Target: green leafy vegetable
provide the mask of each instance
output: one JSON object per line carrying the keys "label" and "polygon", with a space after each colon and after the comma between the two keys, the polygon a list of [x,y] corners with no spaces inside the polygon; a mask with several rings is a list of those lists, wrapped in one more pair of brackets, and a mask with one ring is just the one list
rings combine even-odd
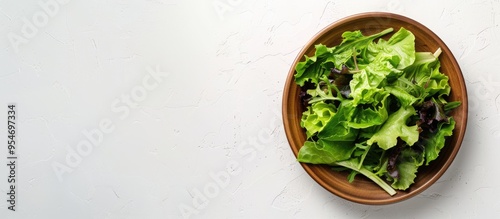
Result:
{"label": "green leafy vegetable", "polygon": [[337,162],[334,164],[345,167],[358,172],[362,174],[373,181],[374,182],[387,192],[391,196],[396,194],[396,191],[378,176],[374,173],[368,169],[364,167],[358,168],[358,164],[356,159],[349,159],[351,160],[346,160]]}
{"label": "green leafy vegetable", "polygon": [[296,68],[295,80],[298,85],[303,86],[305,82],[310,81],[314,83],[318,83],[320,78],[324,73],[325,69],[322,68],[321,63],[327,56],[332,54],[332,49],[325,46],[326,45],[319,44],[315,46],[316,50],[315,55],[311,57],[305,56],[306,60],[297,64]]}
{"label": "green leafy vegetable", "polygon": [[336,110],[334,104],[328,104],[323,102],[319,102],[309,106],[307,111],[303,112],[301,122],[301,126],[306,129],[306,133],[308,138],[312,136],[323,129],[326,124],[331,120],[334,115]]}
{"label": "green leafy vegetable", "polygon": [[297,158],[299,162],[333,165],[337,170],[351,170],[347,180],[351,182],[358,173],[369,178],[391,195],[397,194],[395,190],[406,190],[414,183],[420,166],[429,164],[437,158],[445,144],[446,138],[452,135],[456,122],[448,115],[451,110],[460,106],[460,102],[447,102],[446,98],[451,90],[447,76],[440,72],[439,49],[435,53],[415,51],[415,36],[403,27],[386,40],[380,38],[394,30],[390,28],[372,35],[364,36],[361,31],[349,31],[342,34],[342,42],[332,48],[322,44],[315,45],[315,54],[311,57],[305,56],[304,60],[296,65],[295,81],[301,88],[301,98],[306,108],[302,115],[301,125],[306,131],[307,140],[301,148]]}
{"label": "green leafy vegetable", "polygon": [[368,145],[369,144],[377,143],[379,147],[385,150],[389,149],[397,145],[397,139],[399,138],[406,142],[410,146],[411,146],[418,141],[419,134],[417,125],[411,126],[407,126],[407,121],[409,117],[416,114],[414,107],[402,107],[397,111],[390,115],[386,122],[382,126],[379,131],[374,134],[368,141]]}
{"label": "green leafy vegetable", "polygon": [[455,127],[455,121],[451,117],[449,123],[440,123],[437,132],[432,134],[426,138],[423,139],[425,148],[425,155],[426,165],[429,165],[429,163],[437,158],[440,151],[444,146],[445,144],[445,138],[452,135],[454,127]]}
{"label": "green leafy vegetable", "polygon": [[354,108],[351,106],[349,101],[345,101],[340,105],[338,110],[328,123],[327,122],[321,132],[319,132],[317,136],[322,139],[333,141],[353,141],[357,138],[358,130],[350,127],[348,122],[352,116],[353,110]]}
{"label": "green leafy vegetable", "polygon": [[397,166],[398,173],[398,177],[394,178],[394,182],[390,185],[396,189],[403,190],[408,189],[410,185],[414,183],[418,169],[424,162],[424,158],[421,153],[408,147],[401,151],[401,153],[398,157]]}
{"label": "green leafy vegetable", "polygon": [[320,140],[316,142],[307,141],[301,149],[298,158],[299,162],[304,162],[316,164],[333,164],[338,161],[349,159],[351,155],[355,148],[355,146],[352,142],[332,141]]}

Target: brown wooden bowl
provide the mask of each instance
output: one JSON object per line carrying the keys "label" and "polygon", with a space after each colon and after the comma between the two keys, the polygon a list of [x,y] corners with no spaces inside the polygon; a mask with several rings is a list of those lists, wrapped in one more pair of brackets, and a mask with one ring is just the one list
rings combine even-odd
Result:
{"label": "brown wooden bowl", "polygon": [[461,70],[456,60],[447,46],[440,38],[425,26],[409,18],[399,15],[380,12],[373,12],[354,15],[341,19],[322,30],[307,43],[300,52],[290,68],[284,90],[282,112],[285,131],[293,153],[297,156],[299,150],[306,140],[305,130],[300,127],[300,120],[304,109],[301,104],[299,97],[300,87],[294,82],[295,65],[303,59],[304,55],[312,56],[315,50],[314,45],[321,43],[330,47],[341,43],[341,34],[346,31],[361,30],[364,35],[369,35],[390,27],[397,31],[400,27],[404,27],[415,35],[416,50],[433,52],[440,48],[442,52],[439,58],[441,63],[441,71],[449,77],[451,93],[447,101],[462,101],[461,106],[453,110],[451,114],[456,121],[456,125],[453,135],[446,141],[446,145],[441,151],[438,158],[426,166],[420,168],[414,183],[407,191],[398,191],[396,195],[391,196],[373,182],[359,174],[351,184],[347,180],[348,171],[337,172],[325,165],[301,164],[307,173],[316,181],[327,190],[340,197],[358,203],[374,205],[388,204],[398,202],[413,197],[426,189],[439,179],[451,164],[459,150],[466,130],[468,107],[466,87]]}

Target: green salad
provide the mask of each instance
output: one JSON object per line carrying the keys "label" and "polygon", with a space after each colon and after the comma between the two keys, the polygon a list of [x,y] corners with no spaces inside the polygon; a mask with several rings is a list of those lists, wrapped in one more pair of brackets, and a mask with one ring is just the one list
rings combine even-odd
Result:
{"label": "green salad", "polygon": [[295,66],[295,81],[301,88],[300,98],[306,110],[302,113],[301,126],[305,129],[307,139],[298,154],[298,161],[306,163],[332,165],[337,171],[350,171],[347,181],[352,182],[357,174],[362,174],[376,183],[390,195],[396,194],[396,190],[406,190],[413,184],[419,167],[430,163],[438,157],[440,151],[445,145],[445,138],[452,135],[455,123],[449,112],[460,105],[460,102],[446,102],[451,90],[447,76],[440,72],[439,49],[434,52],[415,52],[415,35],[402,27],[387,40],[380,38],[394,31],[390,28],[366,37],[361,31],[349,31],[342,34],[342,43],[331,48],[322,44],[315,45],[315,56],[307,57]]}

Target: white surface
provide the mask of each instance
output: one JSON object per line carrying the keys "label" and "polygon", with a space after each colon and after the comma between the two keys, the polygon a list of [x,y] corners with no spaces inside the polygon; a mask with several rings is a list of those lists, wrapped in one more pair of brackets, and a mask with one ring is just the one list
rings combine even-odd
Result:
{"label": "white surface", "polygon": [[[44,11],[39,4],[56,0],[18,1],[1,0],[0,5],[0,122],[6,124],[7,103],[16,103],[18,110],[18,172],[16,212],[7,211],[6,125],[0,127],[0,201],[0,218],[182,218],[181,209],[192,209],[191,218],[480,218],[489,218],[500,215],[500,179],[498,174],[500,118],[499,29],[500,2],[496,1],[407,1],[300,1],[224,0],[196,1],[190,0],[78,1],[60,1],[48,10],[54,12],[44,20]],[[294,159],[283,130],[280,111],[284,81],[291,64],[301,47],[316,33],[328,24],[348,15],[368,11],[386,11],[403,14],[424,24],[436,33],[447,43],[459,62],[468,86],[470,109],[467,133],[460,151],[453,164],[439,181],[417,197],[397,204],[384,206],[366,206],[349,202],[330,194],[310,178]],[[94,135],[96,145],[86,151],[80,162],[67,163],[66,157],[88,142],[84,132],[94,132],[105,122],[101,140]],[[25,20],[31,20],[37,17],[36,32],[22,33]],[[59,164],[68,166],[60,181],[52,166]],[[17,47],[8,40],[12,33],[25,38]],[[124,102],[132,94],[131,106]]]}

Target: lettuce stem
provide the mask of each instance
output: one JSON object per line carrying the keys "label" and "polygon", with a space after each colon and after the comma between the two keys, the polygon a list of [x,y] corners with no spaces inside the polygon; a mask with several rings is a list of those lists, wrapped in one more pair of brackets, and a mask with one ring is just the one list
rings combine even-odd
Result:
{"label": "lettuce stem", "polygon": [[328,97],[322,97],[313,99],[308,102],[308,104],[312,104],[318,102],[329,100],[336,100],[340,101],[342,99],[335,97],[330,97],[326,96]]}
{"label": "lettuce stem", "polygon": [[441,48],[440,47],[434,52],[433,56],[437,58],[439,57],[439,56],[442,52]]}
{"label": "lettuce stem", "polygon": [[389,185],[379,177],[378,176],[367,169],[363,167],[359,168],[352,162],[346,161],[339,161],[334,163],[337,165],[342,166],[356,171],[362,174],[374,182],[387,192],[389,195],[394,196],[397,192]]}

